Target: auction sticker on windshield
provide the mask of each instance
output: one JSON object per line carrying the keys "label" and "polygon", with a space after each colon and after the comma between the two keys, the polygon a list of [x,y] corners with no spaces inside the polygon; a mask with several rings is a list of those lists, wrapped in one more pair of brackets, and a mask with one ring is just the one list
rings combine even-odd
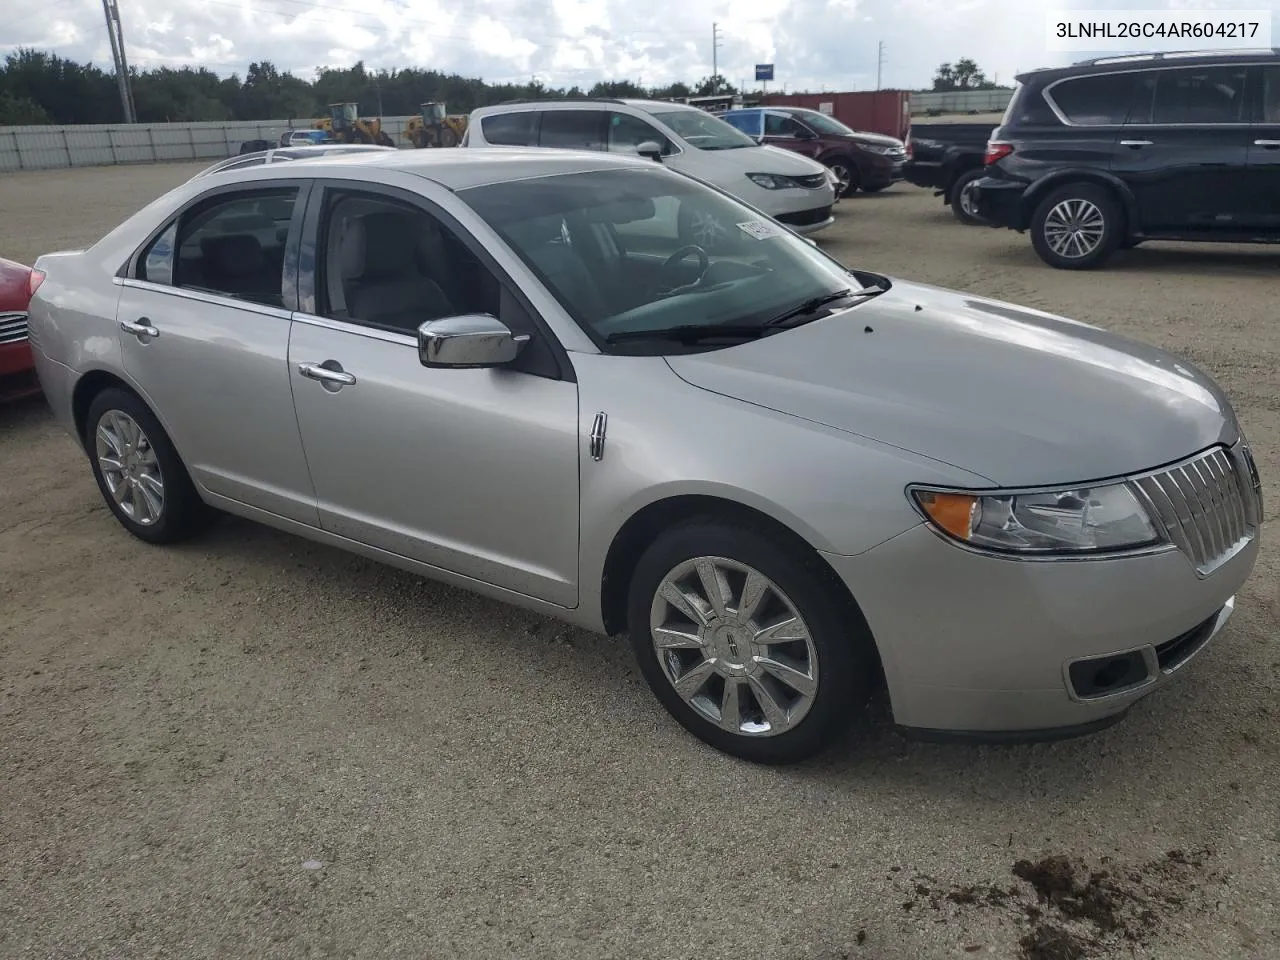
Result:
{"label": "auction sticker on windshield", "polygon": [[738,228],[748,235],[760,240],[781,236],[783,231],[774,224],[764,221],[750,221],[736,224]]}

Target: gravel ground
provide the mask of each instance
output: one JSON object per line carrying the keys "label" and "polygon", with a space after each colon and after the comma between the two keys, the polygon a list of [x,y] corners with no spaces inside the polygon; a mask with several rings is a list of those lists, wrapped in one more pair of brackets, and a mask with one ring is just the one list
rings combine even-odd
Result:
{"label": "gravel ground", "polygon": [[[1123,724],[1088,739],[1015,748],[909,744],[880,717],[826,758],[790,770],[757,769],[715,753],[684,734],[653,701],[623,645],[234,519],[183,548],[150,548],[124,534],[101,502],[84,459],[36,401],[0,411],[0,812],[0,957],[664,957],[912,960],[975,956],[1047,959],[1280,957],[1280,778],[1277,547],[1268,541],[1229,627],[1178,683],[1141,703]],[[1069,314],[1177,351],[1221,378],[1256,446],[1270,504],[1280,504],[1280,334],[1274,326],[1278,255],[1265,249],[1152,245],[1118,256],[1110,270],[1080,276],[1043,267],[1024,236],[956,224],[939,200],[905,185],[845,202],[823,244],[849,262]],[[6,228],[0,255],[27,260],[44,250],[86,243],[196,168],[179,165],[12,174],[0,180]]]}

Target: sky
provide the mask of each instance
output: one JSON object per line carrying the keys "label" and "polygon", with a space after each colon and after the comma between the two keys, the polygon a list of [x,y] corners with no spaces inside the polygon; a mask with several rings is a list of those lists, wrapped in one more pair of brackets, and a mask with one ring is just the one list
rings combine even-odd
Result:
{"label": "sky", "polygon": [[[754,63],[775,63],[775,89],[875,90],[882,42],[881,85],[908,89],[928,87],[938,64],[967,56],[976,61],[990,79],[1007,84],[1018,71],[1089,57],[1090,51],[1056,52],[1047,50],[1045,16],[1049,10],[1269,9],[1280,31],[1280,0],[778,0],[343,0],[118,0],[129,62],[141,68],[192,65],[242,75],[250,62],[264,59],[309,80],[320,66],[347,66],[362,58],[368,68],[420,67],[511,83],[536,78],[551,87],[588,86],[600,79],[630,79],[647,86],[699,79],[712,73],[713,24],[718,24],[717,68],[735,85],[753,78]],[[0,52],[26,45],[112,69],[101,0],[0,0]]]}

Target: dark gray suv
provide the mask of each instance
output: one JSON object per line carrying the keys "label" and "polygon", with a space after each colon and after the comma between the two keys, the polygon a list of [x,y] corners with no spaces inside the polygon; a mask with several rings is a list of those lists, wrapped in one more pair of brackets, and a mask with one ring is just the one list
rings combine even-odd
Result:
{"label": "dark gray suv", "polygon": [[1133,247],[1147,239],[1280,243],[1280,50],[1163,53],[1095,59],[1067,67],[1023,73],[1001,123],[992,133],[985,159],[987,176],[974,184],[971,195],[976,214],[990,225],[1029,232],[1038,255],[1053,267],[1082,270],[1102,265],[1118,248]]}

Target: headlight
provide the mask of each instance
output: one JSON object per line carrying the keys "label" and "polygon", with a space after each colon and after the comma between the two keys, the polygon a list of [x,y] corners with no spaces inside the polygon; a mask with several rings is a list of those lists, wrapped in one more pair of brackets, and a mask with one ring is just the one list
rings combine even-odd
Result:
{"label": "headlight", "polygon": [[795,185],[791,178],[778,175],[763,173],[748,173],[748,178],[761,187],[772,190],[794,187]]}
{"label": "headlight", "polygon": [[1085,554],[1136,548],[1162,542],[1163,537],[1130,487],[1124,483],[1047,492],[974,494],[913,489],[911,495],[930,524],[954,539],[980,549],[1017,554]]}
{"label": "headlight", "polygon": [[885,155],[900,152],[905,148],[900,146],[888,146],[869,144],[865,144],[864,149],[874,153]]}

